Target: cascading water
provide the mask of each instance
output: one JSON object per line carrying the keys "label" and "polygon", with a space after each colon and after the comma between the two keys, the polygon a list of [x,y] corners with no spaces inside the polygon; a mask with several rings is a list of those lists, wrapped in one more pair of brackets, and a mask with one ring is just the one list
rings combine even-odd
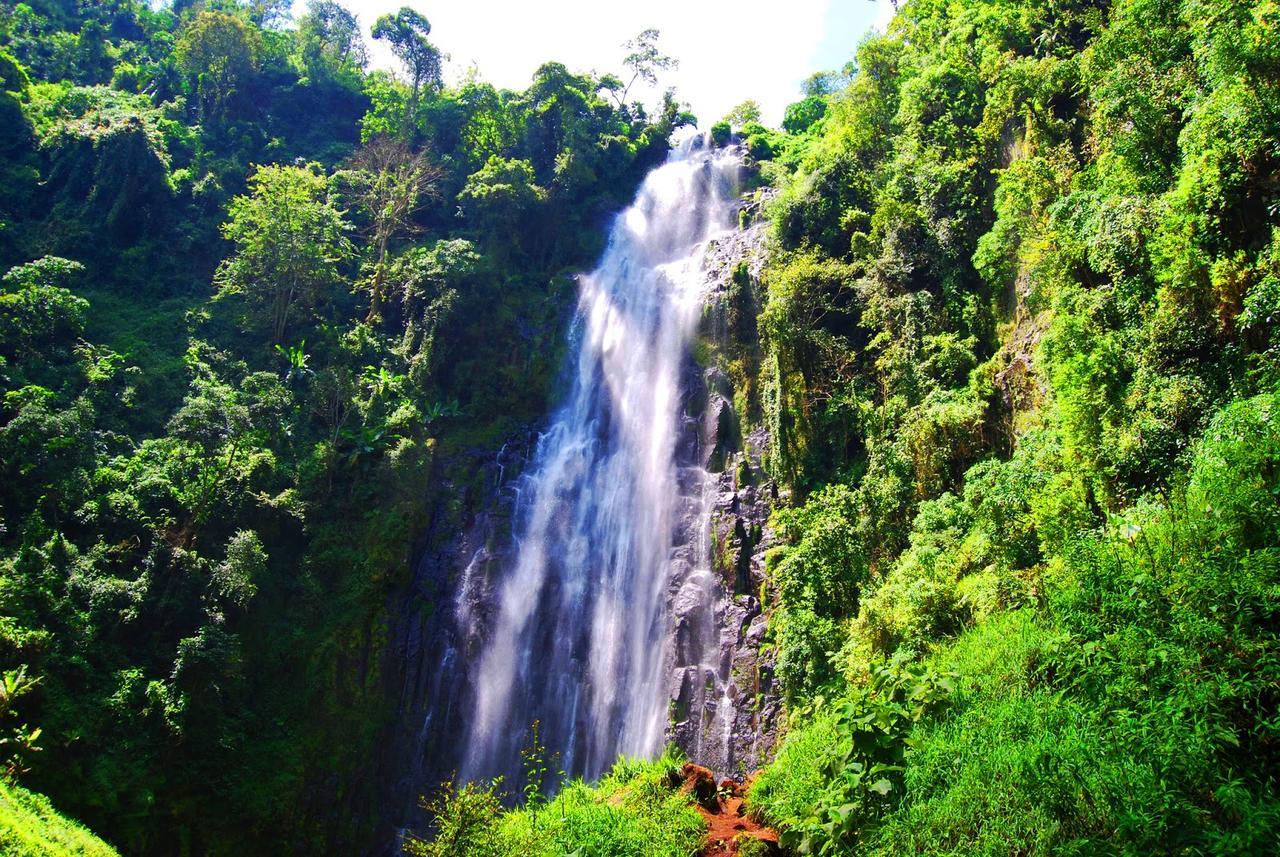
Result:
{"label": "cascading water", "polygon": [[680,509],[675,457],[683,365],[702,307],[702,251],[708,239],[734,226],[738,159],[722,150],[709,150],[694,136],[646,179],[634,204],[616,219],[600,268],[581,278],[579,308],[574,331],[577,348],[576,372],[568,398],[537,447],[517,511],[515,563],[496,586],[496,608],[475,669],[472,720],[459,775],[464,779],[519,778],[520,751],[535,720],[540,724],[540,738],[566,772],[592,777],[604,771],[619,754],[648,755],[661,748],[669,699],[663,667],[668,637],[667,593]]}
{"label": "cascading water", "polygon": [[[484,782],[500,776],[509,794],[523,785],[522,750],[531,744],[533,723],[557,770],[593,779],[621,754],[649,756],[671,739],[695,760],[728,774],[758,763],[769,742],[759,741],[760,726],[772,716],[755,660],[765,625],[751,588],[759,586],[759,538],[716,535],[717,552],[732,541],[756,574],[744,589],[712,563],[712,523],[754,514],[755,530],[767,515],[767,497],[729,472],[709,473],[713,428],[729,407],[725,390],[711,391],[690,352],[716,272],[724,280],[726,237],[744,238],[736,228],[740,157],[734,150],[709,148],[702,136],[687,139],[644,182],[633,205],[616,218],[599,268],[580,278],[579,305],[571,331],[567,396],[523,461],[515,442],[500,452],[477,520],[424,555],[394,634],[403,686],[401,726],[388,752],[404,760],[394,786],[407,829],[420,825],[415,798],[448,778]],[[524,473],[508,484],[501,477],[508,465]],[[708,246],[719,247],[719,266],[712,272]]]}

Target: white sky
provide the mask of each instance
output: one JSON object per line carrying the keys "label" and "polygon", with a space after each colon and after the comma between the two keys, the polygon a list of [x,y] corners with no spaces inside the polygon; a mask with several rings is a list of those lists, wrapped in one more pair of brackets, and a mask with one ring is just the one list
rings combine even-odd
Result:
{"label": "white sky", "polygon": [[[787,104],[799,99],[799,83],[812,72],[837,68],[849,59],[869,27],[883,29],[893,11],[888,0],[644,0],[615,3],[585,0],[342,0],[359,18],[366,32],[377,17],[407,4],[424,14],[432,24],[432,41],[451,58],[445,76],[457,80],[473,62],[482,78],[502,88],[524,89],[538,65],[550,60],[560,61],[574,71],[610,71],[624,77],[622,43],[649,26],[661,30],[660,49],[679,60],[680,67],[659,79],[660,86],[675,85],[679,97],[689,104],[705,128],[746,98],[754,98],[761,104],[766,122],[777,125]],[[394,61],[384,43],[369,41],[375,67],[394,67]],[[306,0],[295,0],[295,15],[303,12]],[[645,101],[652,101],[652,93],[641,93]]]}

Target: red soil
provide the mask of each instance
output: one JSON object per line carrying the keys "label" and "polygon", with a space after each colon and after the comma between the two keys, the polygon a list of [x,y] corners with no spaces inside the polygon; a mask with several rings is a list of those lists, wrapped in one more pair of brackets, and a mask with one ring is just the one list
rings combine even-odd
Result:
{"label": "red soil", "polygon": [[779,853],[777,832],[754,821],[744,811],[742,794],[744,786],[730,779],[723,780],[717,788],[712,774],[707,768],[687,763],[682,770],[684,783],[681,789],[695,798],[697,809],[706,821],[708,828],[700,857],[731,857],[738,853],[740,844],[747,839],[755,839],[768,843],[769,853]]}

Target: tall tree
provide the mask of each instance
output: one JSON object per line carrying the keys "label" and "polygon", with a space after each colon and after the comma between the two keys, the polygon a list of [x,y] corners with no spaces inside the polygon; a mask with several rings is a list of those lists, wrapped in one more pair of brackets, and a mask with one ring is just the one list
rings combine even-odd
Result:
{"label": "tall tree", "polygon": [[250,302],[268,311],[271,322],[271,340],[276,343],[282,342],[294,309],[312,309],[325,301],[328,292],[340,283],[339,265],[352,256],[352,247],[346,236],[349,226],[328,197],[326,179],[306,168],[274,165],[261,167],[249,181],[250,193],[233,199],[229,207],[229,220],[223,227],[224,235],[236,244],[236,253],[222,265],[215,280],[222,292],[244,294]]}
{"label": "tall tree", "polygon": [[335,0],[309,0],[306,12],[299,21],[298,34],[299,55],[304,69],[312,80],[333,78],[343,74],[363,70],[368,60],[367,49],[361,34],[357,17]]}
{"label": "tall tree", "polygon": [[178,41],[177,52],[181,68],[194,81],[198,93],[201,121],[220,121],[224,119],[235,91],[243,82],[258,70],[262,45],[259,31],[236,16],[227,13],[205,11],[196,16],[183,30]]}
{"label": "tall tree", "polygon": [[366,286],[371,295],[367,321],[372,322],[380,317],[384,296],[390,243],[398,236],[417,231],[412,217],[418,210],[424,197],[433,193],[442,172],[421,153],[412,151],[405,143],[381,137],[373,140],[354,156],[345,175],[359,207],[368,219],[367,231],[373,251],[373,267]]}
{"label": "tall tree", "polygon": [[373,38],[388,41],[393,52],[404,65],[409,74],[411,87],[410,96],[407,106],[407,120],[404,126],[405,135],[410,134],[420,92],[423,88],[438,89],[442,83],[442,57],[440,52],[427,38],[431,31],[431,25],[426,18],[406,5],[393,15],[388,14],[378,18],[372,29]]}
{"label": "tall tree", "polygon": [[735,106],[724,118],[733,126],[739,128],[752,123],[758,123],[761,118],[761,109],[757,101],[753,99],[747,99]]}
{"label": "tall tree", "polygon": [[625,105],[628,93],[637,80],[642,80],[651,85],[656,84],[658,71],[675,70],[678,66],[678,60],[664,54],[656,47],[661,32],[653,27],[643,31],[634,38],[624,43],[623,48],[629,52],[624,61],[624,65],[634,73],[617,99],[619,106]]}

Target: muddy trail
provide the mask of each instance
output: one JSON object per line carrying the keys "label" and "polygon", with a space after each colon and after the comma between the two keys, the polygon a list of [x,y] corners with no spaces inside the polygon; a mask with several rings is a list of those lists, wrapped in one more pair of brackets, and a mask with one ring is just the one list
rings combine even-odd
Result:
{"label": "muddy trail", "polygon": [[744,794],[746,785],[727,778],[717,784],[711,770],[689,762],[682,767],[683,791],[690,795],[708,827],[700,857],[730,857],[747,849],[748,843],[752,843],[749,854],[781,855],[777,830],[761,825],[751,818],[744,807]]}

